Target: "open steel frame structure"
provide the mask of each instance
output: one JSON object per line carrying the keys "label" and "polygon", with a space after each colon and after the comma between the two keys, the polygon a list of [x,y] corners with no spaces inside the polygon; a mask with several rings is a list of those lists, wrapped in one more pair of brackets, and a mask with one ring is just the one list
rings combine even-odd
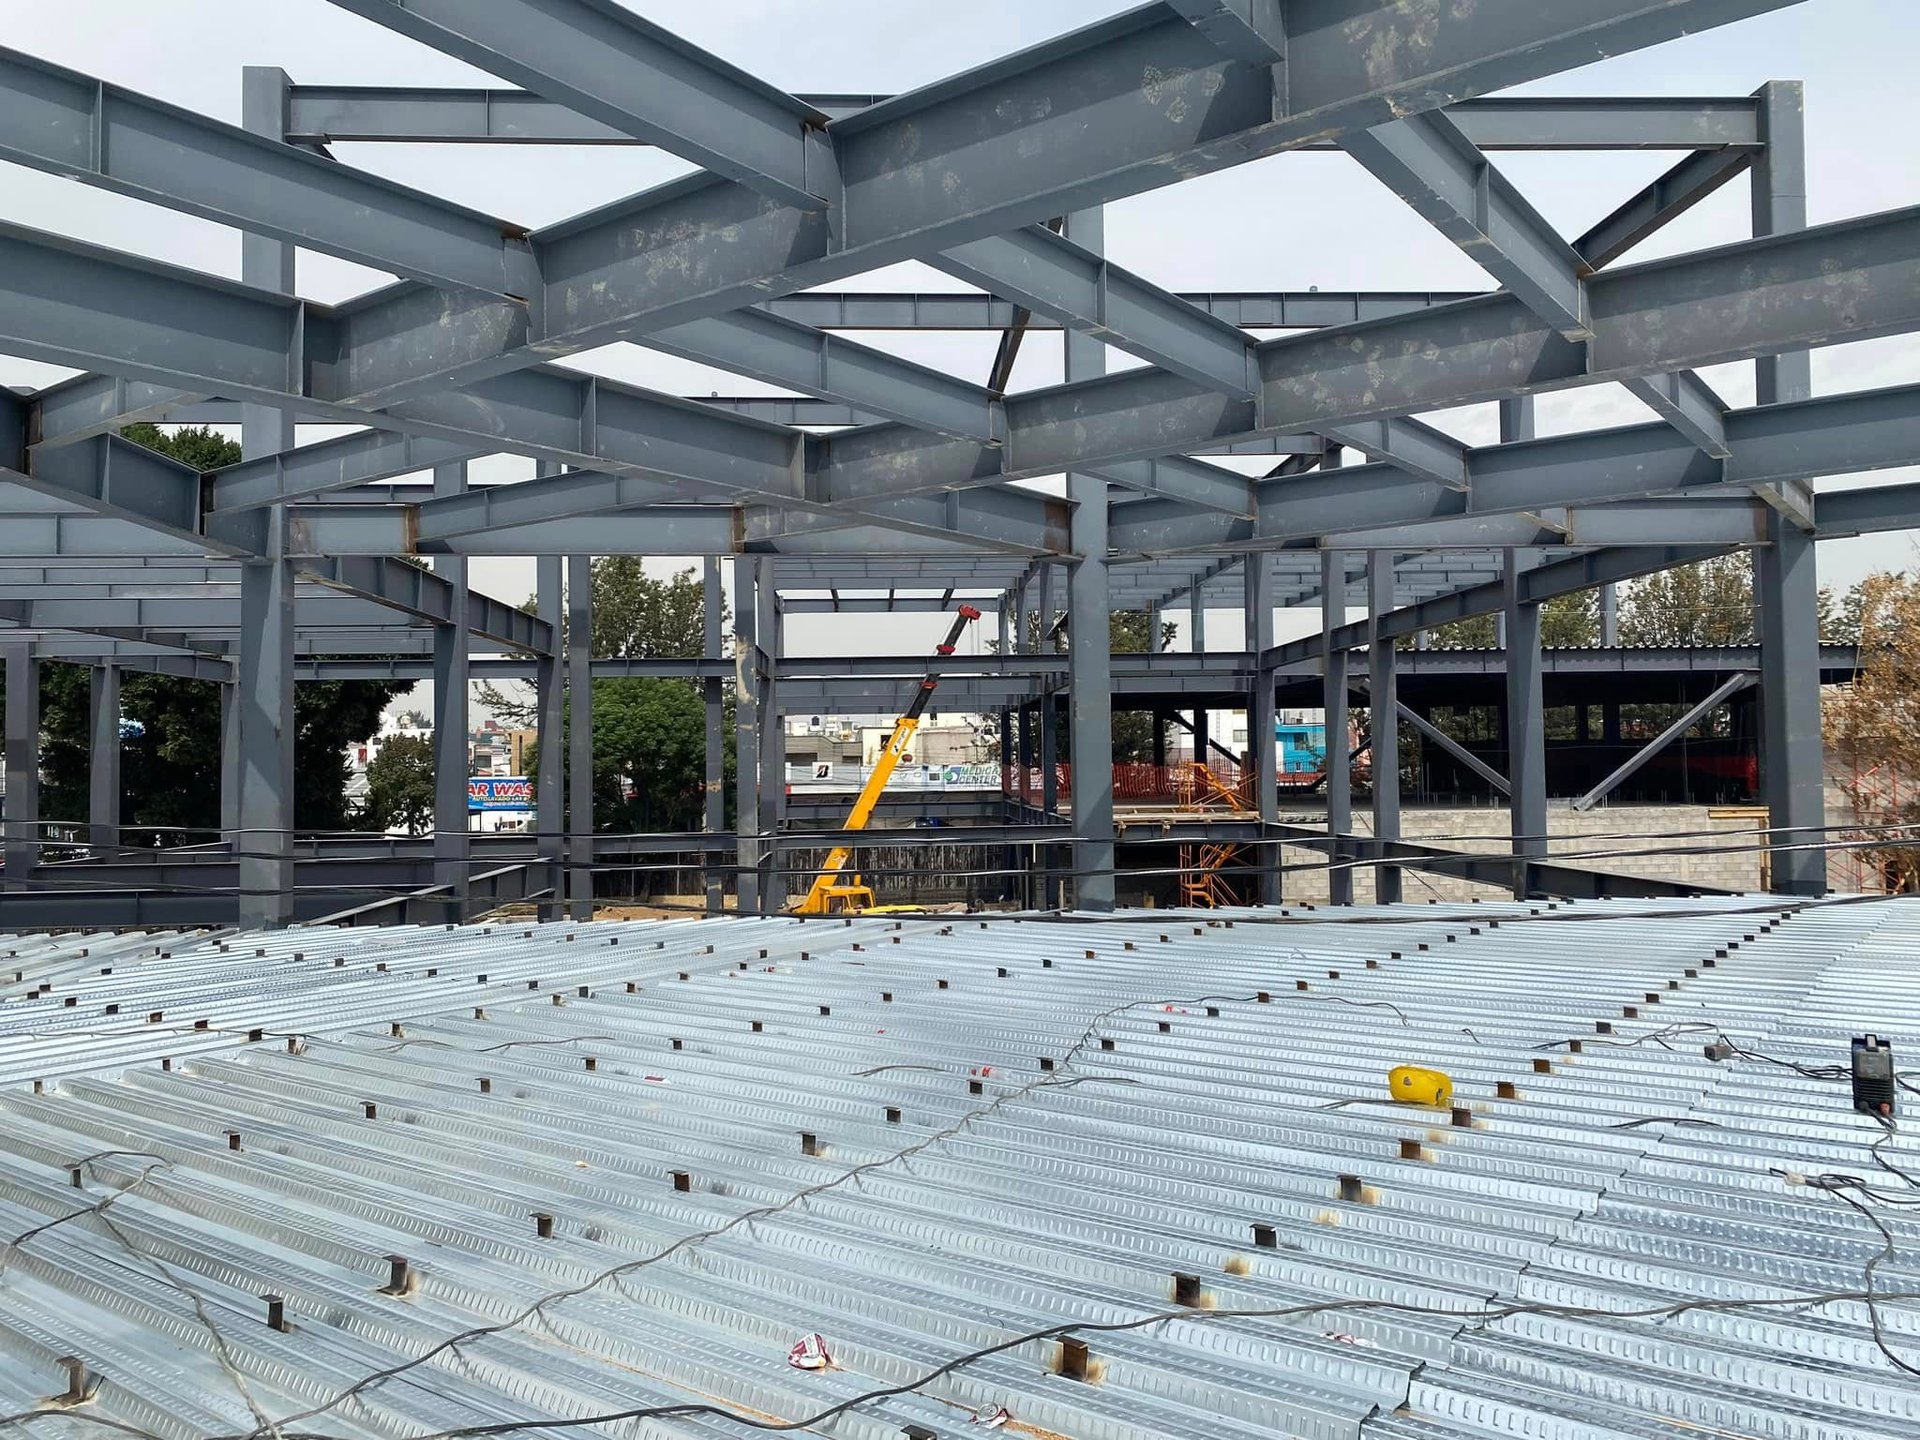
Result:
{"label": "open steel frame structure", "polygon": [[[293,831],[293,687],[304,675],[432,675],[442,756],[437,834],[409,872],[458,905],[516,892],[587,905],[594,861],[590,674],[683,672],[707,683],[710,828],[653,847],[731,850],[743,907],[779,905],[782,802],[781,710],[897,695],[907,662],[797,662],[781,656],[781,617],[798,609],[994,608],[1011,636],[1067,624],[1069,653],[999,656],[945,704],[1005,705],[1066,693],[1073,754],[1108,753],[1113,696],[1159,672],[1173,694],[1243,688],[1261,834],[1278,835],[1272,715],[1277,684],[1315,673],[1333,724],[1326,848],[1349,858],[1426,864],[1399,836],[1396,778],[1374,786],[1372,839],[1352,832],[1341,719],[1363,672],[1377,751],[1394,745],[1397,639],[1475,613],[1502,616],[1516,891],[1583,887],[1546,860],[1541,603],[1746,546],[1755,554],[1764,781],[1775,888],[1804,895],[1824,889],[1815,540],[1920,525],[1920,485],[1822,489],[1813,481],[1920,462],[1920,386],[1814,397],[1808,349],[1920,329],[1920,208],[1807,226],[1801,87],[1775,81],[1741,97],[1512,99],[1492,92],[1787,5],[1780,0],[1161,0],[906,95],[793,97],[605,0],[334,0],[519,89],[330,89],[250,67],[239,128],[13,51],[0,51],[0,158],[234,227],[246,236],[240,284],[11,224],[0,226],[0,352],[88,372],[30,395],[0,391],[0,640],[7,662],[7,899],[23,923],[201,917],[216,887],[239,922],[278,925],[352,897]],[[1342,149],[1483,266],[1498,289],[1472,294],[1173,294],[1103,258],[1103,204],[1291,149]],[[135,668],[227,682],[225,829],[185,893],[162,866],[115,865],[117,676]],[[444,201],[335,161],[329,144],[376,141],[659,145],[698,172],[541,231]],[[535,680],[543,737],[558,739],[570,689],[571,805],[545,766],[535,833],[491,870],[466,831],[466,681],[485,672]],[[707,660],[643,665],[590,654],[589,557],[617,553],[704,558],[710,599]],[[35,666],[52,658],[95,667],[94,868],[37,863]],[[1502,149],[1670,149],[1676,163],[1583,236],[1563,238],[1498,170]],[[1114,810],[1105,767],[1073,766],[1069,799],[1002,830],[1067,843],[1057,872],[1082,910],[1113,905]],[[567,369],[566,357],[619,340],[703,362],[793,393],[691,401]],[[1615,263],[1665,223],[1745,171],[1753,192],[1751,240],[1648,264]],[[999,330],[1002,351],[986,384],[901,360],[847,333],[898,328]],[[1536,439],[1532,396],[1600,382],[1623,384],[1658,416],[1644,425]],[[245,460],[204,475],[118,437],[134,419],[239,421]],[[1196,654],[1114,664],[1106,639],[1111,609],[1189,607]],[[299,247],[385,270],[399,282],[332,307],[293,293]],[[470,555],[538,556],[537,614],[482,597],[466,583]],[[975,289],[941,294],[852,294],[827,287],[901,259],[919,259]],[[1008,391],[1019,335],[1038,326],[1064,330],[1065,384]],[[1501,442],[1468,447],[1417,415],[1473,402],[1499,402]],[[737,683],[738,833],[723,831],[721,704],[726,679]],[[1756,365],[1758,405],[1730,409],[1695,371],[1734,360]],[[468,463],[501,452],[537,461],[537,479],[469,488]],[[1206,610],[1245,606],[1246,649],[1208,652]],[[1322,605],[1320,633],[1276,645],[1273,613],[1282,604]],[[720,635],[721,563],[734,566],[735,656]],[[348,437],[296,446],[300,421],[364,425]],[[1263,476],[1207,456],[1272,456]],[[1106,375],[1107,344],[1147,364]],[[1397,898],[1398,864],[1380,864],[1377,895]]]}

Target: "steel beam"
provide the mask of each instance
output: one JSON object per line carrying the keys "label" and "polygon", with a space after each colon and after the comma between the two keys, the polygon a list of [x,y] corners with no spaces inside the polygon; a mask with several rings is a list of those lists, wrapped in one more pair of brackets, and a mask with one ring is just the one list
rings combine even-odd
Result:
{"label": "steel beam", "polygon": [[1627,760],[1583,795],[1572,802],[1572,809],[1578,812],[1589,811],[1616,788],[1669,744],[1735,694],[1754,684],[1753,675],[1741,673],[1731,676],[1659,734],[1642,746]]}
{"label": "steel beam", "polygon": [[[1228,61],[1186,22],[1160,6],[1148,6],[833,123],[825,133],[839,171],[838,202],[830,212],[782,203],[715,175],[691,176],[538,236],[546,282],[541,334],[483,306],[452,314],[444,304],[401,293],[359,312],[364,328],[389,338],[412,332],[406,348],[355,394],[392,396],[490,374],[550,357],[757,302],[771,289],[798,290],[1040,221],[1048,217],[1388,120],[1780,6],[1790,0],[1594,0],[1577,14],[1512,0],[1415,17],[1397,0],[1358,0],[1335,23],[1307,24],[1291,41],[1287,114],[1276,120],[1271,69]],[[577,54],[529,79],[561,98],[598,60]]]}
{"label": "steel beam", "polygon": [[1582,281],[1589,267],[1443,112],[1429,111],[1342,137],[1346,151],[1494,276],[1502,286],[1569,340],[1584,340],[1592,336]]}
{"label": "steel beam", "polygon": [[[1506,777],[1403,702],[1397,704],[1398,716],[1425,737],[1480,777],[1496,794],[1511,795],[1511,788]],[[1334,652],[1336,656],[1345,652]]]}
{"label": "steel beam", "polygon": [[474,443],[373,430],[302,447],[252,461],[242,461],[210,473],[208,489],[209,509],[218,512],[299,500],[474,458],[486,452]]}
{"label": "steel beam", "polygon": [[1753,152],[1740,149],[1702,150],[1688,155],[1572,242],[1572,247],[1590,269],[1597,270],[1613,262],[1744,171],[1753,163]]}
{"label": "steel beam", "polygon": [[[1258,542],[1283,546],[1364,530],[1445,520],[1534,513],[1547,509],[1675,495],[1706,499],[1735,488],[1749,489],[1912,464],[1920,457],[1920,385],[1731,411],[1724,420],[1726,459],[1718,462],[1662,423],[1473,449],[1469,462],[1476,481],[1470,495],[1416,483],[1386,466],[1344,467],[1329,473],[1261,482],[1255,490],[1258,519],[1251,525],[1153,502],[1124,506],[1115,512],[1112,541],[1117,553],[1150,555]],[[1837,533],[1846,533],[1842,515],[1897,517],[1905,502],[1896,486],[1893,501],[1875,502],[1870,491],[1828,493],[1817,502],[1823,527],[1831,512]],[[1659,530],[1649,527],[1646,538],[1660,540]]]}
{"label": "steel beam", "polygon": [[273,136],[226,124],[14,51],[0,49],[0,158],[287,243],[301,245],[418,280],[537,300],[540,273],[523,228],[279,142],[280,119],[272,119]]}
{"label": "steel beam", "polygon": [[824,132],[828,116],[607,0],[353,0],[332,0],[336,5],[555,101],[581,114],[801,210],[821,211],[836,193],[834,156]]}
{"label": "steel beam", "polygon": [[332,589],[362,597],[433,623],[460,626],[470,633],[522,650],[538,652],[551,646],[552,638],[546,626],[519,608],[470,590],[457,582],[392,557],[339,555],[332,558],[305,558],[299,562],[301,573]]}
{"label": "steel beam", "polygon": [[[537,95],[510,89],[295,85],[289,92],[288,140],[309,146],[343,142],[628,145],[644,143],[629,133]],[[1753,101],[1745,97],[1487,97],[1450,106],[1449,113],[1482,150],[1667,150],[1751,148],[1758,143]],[[795,98],[835,120],[894,97],[874,94],[801,94]],[[1331,140],[1309,140],[1299,148],[1318,151],[1338,148]]]}

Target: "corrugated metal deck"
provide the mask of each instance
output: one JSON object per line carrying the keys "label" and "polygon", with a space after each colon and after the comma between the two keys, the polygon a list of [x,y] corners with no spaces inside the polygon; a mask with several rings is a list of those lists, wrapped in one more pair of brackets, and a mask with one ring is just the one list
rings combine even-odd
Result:
{"label": "corrugated metal deck", "polygon": [[[0,1281],[0,1415],[31,1411],[65,1387],[68,1354],[105,1377],[92,1401],[19,1422],[20,1435],[105,1436],[96,1416],[158,1436],[395,1436],[705,1401],[770,1424],[916,1379],[966,1353],[1052,1326],[1122,1324],[1197,1301],[1186,1317],[1131,1330],[1086,1332],[1090,1379],[1064,1378],[1061,1339],[1034,1339],[817,1427],[859,1440],[976,1434],[972,1413],[1006,1406],[1016,1433],[1090,1440],[1439,1437],[1920,1437],[1920,1385],[1876,1349],[1862,1302],[1756,1307],[1746,1301],[1859,1290],[1882,1236],[1832,1195],[1787,1184],[1768,1170],[1871,1172],[1876,1124],[1848,1109],[1848,1087],[1757,1058],[1710,1062],[1700,1048],[1719,1029],[1750,1051],[1811,1066],[1845,1063],[1848,1037],[1869,1028],[1920,1054],[1920,904],[1898,901],[1781,911],[1756,900],[1663,905],[1402,907],[1381,918],[1141,915],[1122,920],[714,921],[0,940],[0,1237],[55,1224],[6,1250]],[[1897,1250],[1876,1273],[1887,1343],[1920,1365],[1920,1211],[1884,1210]],[[1449,1071],[1464,1115],[1386,1103],[1385,1071],[1405,1061]],[[595,1434],[742,1436],[742,1425],[710,1414],[602,1426]],[[818,1331],[837,1367],[793,1369],[788,1347]],[[1566,1312],[1655,1310],[1688,1301],[1740,1304],[1639,1321]],[[410,1264],[408,1294],[384,1294],[394,1254]],[[289,1331],[268,1328],[263,1294],[283,1296]],[[1884,1154],[1920,1168],[1920,1141],[1899,1139]],[[1284,1317],[1207,1319],[1207,1310],[1292,1310]]]}

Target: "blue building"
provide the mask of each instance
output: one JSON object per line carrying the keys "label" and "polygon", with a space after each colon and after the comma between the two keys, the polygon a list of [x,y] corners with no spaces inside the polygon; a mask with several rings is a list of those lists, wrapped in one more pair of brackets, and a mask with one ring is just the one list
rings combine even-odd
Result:
{"label": "blue building", "polygon": [[1278,771],[1281,776],[1318,774],[1324,769],[1326,750],[1324,722],[1307,723],[1276,720],[1275,726],[1278,754]]}

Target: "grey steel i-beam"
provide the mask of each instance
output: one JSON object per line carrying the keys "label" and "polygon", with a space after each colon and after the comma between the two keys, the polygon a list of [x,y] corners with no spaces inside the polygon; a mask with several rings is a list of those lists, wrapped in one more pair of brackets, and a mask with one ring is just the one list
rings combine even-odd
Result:
{"label": "grey steel i-beam", "polygon": [[[1074,846],[1073,891],[1077,911],[1110,912],[1115,904],[1115,843],[1112,756],[1112,681],[1108,544],[1108,484],[1101,476],[1069,471],[1066,495],[1072,508],[1071,547],[1076,557],[1068,567],[1068,640],[1071,755],[1070,784]],[[1105,372],[1105,353],[1102,344],[1075,330],[1065,336],[1065,376],[1068,383]],[[1068,215],[1064,233],[1078,244],[1098,254],[1104,247],[1104,214],[1095,208]]]}
{"label": "grey steel i-beam", "polygon": [[1572,802],[1572,808],[1580,813],[1591,810],[1603,799],[1668,745],[1731,697],[1754,683],[1754,677],[1747,674],[1737,674],[1730,677],[1660,733],[1640,747],[1631,757],[1584,794]]}
{"label": "grey steel i-beam", "polygon": [[1435,725],[1403,702],[1397,702],[1397,711],[1400,718],[1405,720],[1424,736],[1480,777],[1496,794],[1511,795],[1508,779]]}

